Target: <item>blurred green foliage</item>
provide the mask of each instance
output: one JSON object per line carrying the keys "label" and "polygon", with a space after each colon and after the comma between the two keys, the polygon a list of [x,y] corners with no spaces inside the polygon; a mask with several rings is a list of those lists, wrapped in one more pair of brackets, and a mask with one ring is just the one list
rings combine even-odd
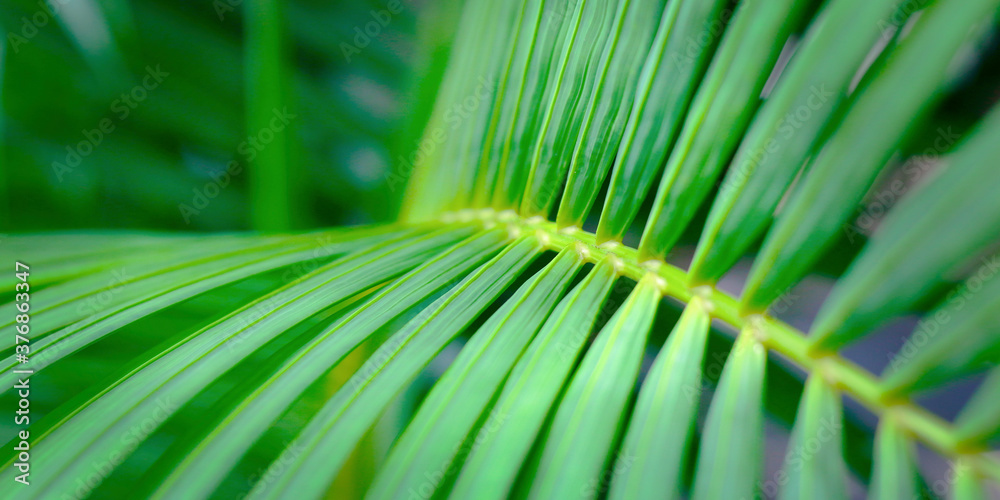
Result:
{"label": "blurred green foliage", "polygon": [[[0,21],[5,34],[2,61],[3,132],[0,231],[26,231],[105,227],[209,231],[263,228],[251,220],[251,180],[277,156],[289,188],[283,190],[262,174],[261,182],[273,184],[262,210],[273,214],[289,204],[288,224],[296,228],[389,221],[398,209],[403,187],[384,182],[392,158],[414,145],[437,84],[456,19],[457,2],[398,2],[394,13],[381,1],[352,2],[225,0],[170,1],[164,0],[3,0]],[[285,19],[261,9],[257,23],[245,22],[257,4],[281,5]],[[268,96],[256,91],[284,79]],[[429,15],[435,22],[417,23]]]}

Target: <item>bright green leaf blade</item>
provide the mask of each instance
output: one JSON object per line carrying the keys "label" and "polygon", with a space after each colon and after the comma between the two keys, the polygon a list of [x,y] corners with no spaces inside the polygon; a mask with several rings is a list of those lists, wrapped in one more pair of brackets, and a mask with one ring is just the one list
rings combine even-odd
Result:
{"label": "bright green leaf blade", "polygon": [[611,454],[639,370],[646,341],[660,298],[659,277],[651,275],[639,282],[628,299],[599,333],[576,372],[556,412],[542,455],[538,474],[531,489],[530,498],[535,499],[594,497],[606,491],[610,484],[601,474],[607,462],[621,460],[628,466],[634,458],[634,451],[625,449]]}
{"label": "bright green leaf blade", "polygon": [[[295,114],[289,111],[289,83],[285,29],[285,3],[280,0],[247,0],[244,10],[246,16],[244,61],[246,81],[246,132],[253,146],[249,172],[252,227],[259,231],[282,231],[291,228],[293,217],[291,200],[296,196],[293,170],[296,164],[291,157],[295,137],[293,133]],[[266,137],[263,131],[271,131]],[[269,135],[270,141],[264,141]]]}
{"label": "bright green leaf blade", "polygon": [[382,291],[365,305],[322,332],[288,359],[283,361],[280,368],[234,408],[183,460],[157,490],[156,498],[199,498],[208,496],[256,440],[308,387],[388,322],[448,283],[461,278],[487,257],[500,250],[506,235],[502,230],[497,229],[470,238],[404,276]]}
{"label": "bright green leaf blade", "polygon": [[908,500],[920,498],[917,481],[916,456],[916,450],[911,440],[891,417],[882,417],[876,436],[875,461],[872,482],[869,493],[873,500]]}
{"label": "bright green leaf blade", "polygon": [[[405,238],[389,241],[333,262],[302,278],[242,308],[174,345],[103,390],[34,442],[33,448],[41,451],[35,463],[59,472],[40,480],[32,491],[33,499],[73,492],[80,478],[87,479],[92,473],[91,462],[106,463],[110,456],[127,457],[146,436],[134,435],[130,429],[141,423],[152,422],[159,424],[210,383],[260,346],[306,318],[378,283],[414,267],[431,252],[467,236],[472,230],[465,229],[447,230],[416,238]],[[7,469],[4,474],[13,473],[13,469]]]}
{"label": "bright green leaf blade", "polygon": [[[196,240],[189,236],[157,236],[112,233],[95,236],[96,240],[104,242],[104,247],[91,247],[97,243],[79,235],[27,235],[13,237],[4,242],[4,257],[20,260],[32,267],[32,283],[37,287],[65,282],[74,278],[83,279],[95,272],[108,269],[121,262],[142,261],[142,257],[151,257],[174,253],[183,248],[189,248]],[[0,277],[0,283],[7,287],[13,287],[15,278],[11,275]],[[52,250],[67,247],[72,248],[63,255]],[[76,245],[80,245],[81,249],[72,249]],[[60,242],[60,236],[68,238]],[[221,240],[228,239],[222,235]]]}
{"label": "bright green leaf blade", "polygon": [[[531,46],[532,51],[525,73],[521,89],[515,100],[507,101],[504,105],[517,107],[499,159],[499,172],[492,207],[498,210],[519,208],[532,167],[535,163],[532,159],[536,152],[541,153],[537,140],[544,135],[544,126],[551,123],[551,117],[540,111],[567,89],[563,89],[557,51],[562,41],[578,30],[578,24],[581,16],[586,16],[597,22],[597,31],[604,33],[610,20],[600,2],[542,2],[542,8],[535,38]],[[572,42],[577,49],[584,49],[586,38]],[[585,9],[589,5],[595,5],[596,10]],[[490,162],[497,161],[497,156],[493,155]]]}
{"label": "bright green leaf blade", "polygon": [[581,227],[588,215],[614,159],[632,107],[639,73],[635,71],[648,51],[664,4],[659,0],[630,0],[619,2],[613,25],[613,32],[601,56],[598,75],[586,106],[585,116],[576,141],[556,221],[560,227],[572,226]]}
{"label": "bright green leaf blade", "polygon": [[[492,46],[484,47],[485,51],[477,54],[481,65],[485,64],[494,82],[494,89],[487,102],[476,111],[474,123],[480,127],[463,132],[463,142],[455,145],[459,161],[454,168],[462,170],[464,165],[478,165],[478,168],[464,168],[467,172],[466,183],[471,182],[472,192],[460,196],[468,201],[464,204],[456,204],[456,207],[487,207],[493,198],[500,166],[491,160],[496,143],[501,138],[499,133],[508,122],[501,121],[510,116],[505,113],[505,99],[516,88],[520,88],[526,64],[525,59],[530,52],[529,42],[535,34],[528,26],[528,21],[534,21],[533,14],[539,5],[526,2],[480,2],[491,7],[486,16],[480,19],[479,32],[491,33],[490,27],[496,24],[500,27],[495,32]],[[477,74],[466,71],[466,82],[481,78],[482,73]],[[481,35],[473,31],[469,38],[475,39]],[[507,20],[496,23],[497,18]]]}
{"label": "bright green leaf blade", "polygon": [[980,500],[988,497],[988,487],[983,480],[972,468],[969,464],[964,461],[959,461],[954,468],[952,479],[953,486],[952,493],[953,495],[952,500]]}
{"label": "bright green leaf blade", "polygon": [[[455,80],[442,90],[439,106],[425,132],[422,144],[443,144],[431,153],[422,155],[403,174],[415,174],[409,211],[432,215],[441,208],[461,209],[469,207],[475,200],[484,207],[488,198],[484,181],[487,165],[484,153],[490,150],[499,114],[499,106],[508,86],[511,60],[516,46],[524,2],[470,2],[463,19],[467,19],[457,40],[477,40],[469,43],[457,43],[453,53],[462,58],[448,73]],[[454,200],[439,196],[443,192],[456,192]],[[430,171],[430,175],[419,175],[425,171]]]}
{"label": "bright green leaf blade", "polygon": [[[91,258],[103,258],[109,260],[141,251],[145,252],[164,246],[173,248],[179,243],[189,243],[196,238],[189,234],[177,234],[108,231],[89,233],[57,233],[23,234],[3,240],[4,250],[12,256],[22,255],[30,252],[34,264],[46,264]],[[223,234],[216,238],[227,238]]]}
{"label": "bright green leaf blade", "polygon": [[[144,253],[130,257],[119,256],[98,268],[91,269],[87,275],[47,287],[32,294],[32,327],[31,338],[38,338],[58,328],[87,317],[104,309],[157,290],[158,286],[145,279],[199,264],[208,264],[228,256],[239,260],[241,253],[269,249],[272,253],[279,251],[277,247],[283,244],[295,244],[294,240],[277,241],[270,239],[240,237],[236,238],[222,237],[209,240],[197,245],[190,243],[177,249],[164,240],[165,251]],[[4,319],[0,321],[0,328],[13,325],[14,303],[8,303],[0,307]],[[7,348],[13,345],[13,337],[0,340],[0,346]],[[45,269],[45,264],[34,264],[29,259],[28,264],[40,270]],[[29,249],[25,255],[34,254]]]}
{"label": "bright green leaf blade", "polygon": [[582,349],[599,314],[611,314],[602,306],[616,278],[613,264],[605,260],[597,265],[588,275],[555,309],[511,373],[493,410],[495,414],[504,416],[508,424],[480,432],[475,439],[476,446],[472,449],[451,492],[450,498],[502,499],[507,497],[544,421],[570,373]]}
{"label": "bright green leaf blade", "polygon": [[724,8],[728,2],[716,0],[678,0],[668,2],[662,14],[657,32],[640,74],[631,114],[618,149],[610,185],[597,231],[598,241],[620,240],[637,213],[677,135],[691,99],[714,51],[719,36],[733,13]]}
{"label": "bright green leaf blade", "polygon": [[766,363],[766,350],[756,339],[754,327],[749,327],[741,332],[726,363],[718,386],[709,409],[703,433],[696,467],[694,488],[691,498],[695,500],[712,500],[726,498],[754,498],[761,471],[760,464],[763,457],[763,393]]}
{"label": "bright green leaf blade", "polygon": [[685,309],[647,375],[639,395],[622,448],[631,452],[632,466],[613,478],[609,499],[613,500],[644,498],[682,498],[682,476],[700,399],[701,369],[710,322],[710,318],[704,302],[696,297]]}
{"label": "bright green leaf blade", "polygon": [[301,431],[295,441],[301,450],[292,463],[288,464],[288,472],[277,481],[269,484],[258,483],[251,494],[274,498],[290,495],[318,496],[324,492],[357,443],[393,398],[452,340],[506,289],[520,273],[539,253],[538,243],[529,237],[519,240],[467,278],[453,290],[435,302],[382,345],[344,387],[335,394]]}
{"label": "bright green leaf blade", "polygon": [[1000,361],[1000,272],[1000,254],[985,260],[986,264],[979,269],[989,273],[977,272],[955,290],[936,308],[921,319],[913,333],[891,359],[882,376],[881,389],[888,395],[904,395],[939,385],[966,375],[984,371]]}
{"label": "bright green leaf blade", "polygon": [[537,137],[537,130],[540,124],[538,109],[542,106],[546,82],[549,77],[551,56],[558,41],[562,39],[570,23],[564,4],[539,0],[527,0],[523,5],[517,41],[513,48],[505,94],[499,96],[495,112],[499,113],[493,138],[487,141],[489,149],[484,150],[486,166],[484,181],[484,201],[497,210],[513,209],[517,207],[527,179],[529,166],[528,155]]}
{"label": "bright green leaf blade", "polygon": [[[580,256],[571,249],[562,252],[547,266],[519,289],[469,340],[448,369],[436,383],[394,446],[366,496],[370,499],[388,499],[405,497],[412,491],[425,491],[440,488],[441,481],[433,482],[430,478],[451,478],[461,467],[453,460],[462,458],[463,444],[521,354],[560,298],[581,265]],[[508,415],[493,409],[482,424],[480,433],[494,432],[507,423]]]}
{"label": "bright green leaf blade", "polygon": [[672,146],[639,247],[640,258],[663,258],[685,230],[732,154],[759,102],[759,97],[788,36],[798,26],[806,2],[791,0],[742,1],[697,91],[676,143]]}
{"label": "bright green leaf blade", "polygon": [[889,56],[883,71],[862,90],[838,128],[812,162],[808,172],[778,216],[775,226],[769,232],[751,271],[743,295],[743,307],[749,310],[761,310],[801,278],[820,257],[851,215],[908,130],[912,128],[916,117],[927,111],[940,97],[939,89],[951,79],[947,69],[963,47],[979,38],[982,29],[971,29],[992,17],[1000,0],[941,0],[928,8],[915,23],[908,35]]}
{"label": "bright green leaf blade", "polygon": [[963,409],[955,423],[955,435],[960,442],[973,444],[977,444],[1000,434],[1000,381],[1000,368],[994,368],[986,380],[976,391],[972,398]]}
{"label": "bright green leaf blade", "polygon": [[573,139],[577,137],[582,123],[586,103],[581,101],[584,96],[592,93],[597,59],[606,43],[610,31],[614,28],[616,2],[607,1],[603,2],[577,2],[573,13],[566,13],[571,17],[566,36],[558,45],[559,50],[554,52],[552,75],[547,85],[543,102],[548,102],[539,126],[538,137],[531,154],[531,165],[520,207],[520,214],[526,217],[548,215],[561,189],[573,150]]}
{"label": "bright green leaf blade", "polygon": [[[251,254],[232,261],[223,260],[212,262],[210,272],[198,267],[188,270],[181,278],[190,277],[178,284],[176,275],[154,280],[159,288],[153,294],[130,301],[118,307],[111,308],[32,342],[33,355],[25,367],[38,372],[127,325],[139,319],[154,314],[191,297],[250,276],[296,263],[307,262],[316,257],[316,248],[253,259],[260,255]],[[10,368],[17,366],[18,362],[13,354],[0,362],[0,366]],[[0,382],[12,381],[14,374],[7,371],[0,373]]]}
{"label": "bright green leaf blade", "polygon": [[786,455],[784,471],[788,479],[781,491],[780,499],[785,500],[808,498],[820,500],[832,500],[847,499],[847,473],[843,456],[843,413],[840,394],[823,379],[821,374],[811,374],[802,397]]}
{"label": "bright green leaf blade", "polygon": [[[504,11],[508,20],[506,27],[499,32],[492,52],[481,55],[485,59],[496,63],[497,87],[492,97],[491,107],[483,122],[484,128],[470,132],[479,136],[471,145],[480,147],[467,151],[471,157],[468,164],[478,165],[471,204],[476,207],[487,207],[496,198],[499,181],[503,177],[499,160],[502,156],[515,116],[519,110],[517,99],[522,93],[527,69],[536,37],[544,2],[534,1],[502,3],[484,2],[490,4],[507,5],[510,12]],[[493,24],[493,19],[486,18],[481,21],[486,25]],[[506,54],[498,57],[494,54]]]}
{"label": "bright green leaf blade", "polygon": [[[997,240],[996,228],[1000,228],[1000,197],[995,196],[1000,174],[992,163],[1000,156],[1000,106],[997,106],[948,158],[947,168],[903,200],[887,217],[868,245],[834,289],[817,318],[812,333],[819,345],[829,348],[839,346],[875,329],[886,321],[908,310],[934,290],[954,268],[981,252]],[[973,271],[985,276],[996,274],[999,268],[995,260]]]}
{"label": "bright green leaf blade", "polygon": [[853,77],[880,34],[879,21],[886,19],[897,6],[896,0],[842,0],[827,3],[812,23],[803,40],[777,82],[773,92],[767,97],[740,145],[713,203],[690,268],[693,280],[697,282],[713,282],[720,278],[758,238],[770,222],[780,200],[800,169],[821,132],[847,94]]}
{"label": "bright green leaf blade", "polygon": [[[201,292],[257,273],[300,262],[311,264],[314,269],[323,260],[405,234],[415,235],[428,230],[424,228],[417,231],[376,231],[361,229],[354,233],[341,231],[291,238],[248,239],[241,238],[218,247],[209,245],[214,250],[203,252],[184,248],[173,251],[174,257],[166,256],[160,264],[122,261],[101,272],[42,290],[32,296],[34,303],[30,336],[36,352],[82,328],[107,318],[119,326],[126,324],[126,316],[117,316],[118,312],[135,306],[134,313],[141,311],[153,312]],[[11,347],[14,339],[11,335],[8,340],[0,340],[0,347]],[[5,304],[0,310],[13,316],[13,304]],[[302,274],[289,269],[287,282]],[[76,323],[49,336],[54,329]],[[176,291],[187,285],[184,292]]]}

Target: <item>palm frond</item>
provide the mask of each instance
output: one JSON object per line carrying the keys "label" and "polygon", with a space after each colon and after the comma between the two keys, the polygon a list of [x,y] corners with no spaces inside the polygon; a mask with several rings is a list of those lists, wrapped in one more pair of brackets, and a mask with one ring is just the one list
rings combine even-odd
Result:
{"label": "palm frond", "polygon": [[[413,161],[400,222],[389,225],[275,235],[43,234],[3,239],[4,256],[30,264],[30,332],[20,332],[16,303],[0,305],[3,383],[17,383],[22,368],[51,384],[69,384],[66,374],[124,338],[138,345],[125,363],[75,398],[43,402],[30,428],[32,483],[18,498],[101,497],[118,478],[140,481],[154,498],[317,498],[336,494],[336,481],[357,480],[368,498],[830,498],[848,498],[856,481],[875,498],[911,498],[926,493],[915,448],[919,443],[956,464],[946,489],[956,498],[984,498],[999,485],[1000,285],[997,268],[1000,107],[989,111],[889,213],[848,264],[808,333],[778,320],[773,305],[825,259],[870,193],[900,168],[898,158],[933,114],[994,28],[1000,0],[938,0],[914,13],[890,1],[663,0],[470,2],[465,6],[439,94]],[[764,478],[765,424],[790,395],[771,390],[771,380],[791,373],[803,387],[781,471]],[[882,374],[860,367],[844,354],[904,315],[925,319]],[[224,298],[241,286],[256,298],[171,331],[127,338],[125,331],[157,323],[204,298]],[[982,374],[986,381],[953,420],[922,407],[919,395]],[[762,239],[741,295],[725,293],[719,281]],[[248,110],[250,123],[260,123],[260,110],[283,101],[276,74],[256,69],[264,107]],[[18,477],[17,428],[5,422],[6,482]],[[285,183],[282,152],[262,166],[259,189]],[[367,471],[356,453],[373,435],[389,443]],[[875,415],[878,424],[860,439],[847,429],[861,407]],[[261,215],[261,227],[284,228],[287,213]],[[401,422],[385,424],[395,407],[410,404]],[[15,339],[15,330],[31,341],[28,360]],[[872,471],[855,459],[873,445]],[[680,244],[694,250],[690,265],[676,256]],[[724,340],[729,354],[710,353],[712,340]],[[329,375],[338,369],[353,374],[345,381]]]}

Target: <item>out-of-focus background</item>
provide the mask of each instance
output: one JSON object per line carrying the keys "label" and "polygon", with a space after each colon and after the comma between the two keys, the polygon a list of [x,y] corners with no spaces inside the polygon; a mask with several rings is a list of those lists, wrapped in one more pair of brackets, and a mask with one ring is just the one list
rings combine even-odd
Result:
{"label": "out-of-focus background", "polygon": [[260,45],[268,43],[266,30],[247,23],[247,12],[257,4],[275,4],[251,0],[0,0],[0,23],[5,38],[0,54],[3,134],[0,185],[0,232],[87,228],[129,228],[204,231],[251,229],[251,176],[267,149],[286,147],[292,229],[370,223],[393,218],[405,183],[388,181],[391,159],[413,148],[441,74],[460,5],[456,0],[410,1],[387,2],[296,0],[278,3],[280,12],[262,12],[263,24],[280,23],[285,104],[274,109],[276,127],[259,127],[247,118],[254,101],[253,83],[278,77],[274,68],[248,68],[246,61],[262,61]]}

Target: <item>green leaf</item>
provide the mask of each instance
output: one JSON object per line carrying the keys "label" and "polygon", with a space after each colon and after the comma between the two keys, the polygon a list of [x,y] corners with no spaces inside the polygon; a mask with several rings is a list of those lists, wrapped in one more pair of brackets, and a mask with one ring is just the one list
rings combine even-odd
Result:
{"label": "green leaf", "polygon": [[[29,266],[33,266],[32,281],[36,289],[80,277],[93,280],[89,275],[116,265],[135,262],[157,261],[164,255],[171,255],[185,248],[189,249],[195,242],[191,236],[160,235],[112,234],[99,234],[92,240],[81,235],[73,235],[62,241],[51,235],[26,235],[4,242],[5,252],[13,258],[23,258]],[[230,240],[225,236],[217,236],[200,242],[212,248],[220,241]],[[5,287],[14,287],[14,276],[3,276],[0,281]],[[61,254],[52,250],[67,247],[71,250]],[[103,240],[105,247],[98,246]]]}
{"label": "green leaf", "polygon": [[[88,274],[46,287],[33,293],[32,324],[31,338],[37,338],[56,329],[100,312],[104,308],[111,307],[156,291],[160,288],[151,278],[173,271],[190,272],[190,268],[202,264],[195,276],[203,275],[216,261],[252,260],[255,251],[272,254],[280,252],[282,246],[302,243],[292,239],[266,239],[239,237],[217,237],[196,246],[189,243],[178,248],[168,239],[162,240],[163,248],[130,257],[120,256],[100,259],[101,264],[87,270]],[[0,305],[4,320],[0,320],[0,328],[13,325],[14,303]],[[32,258],[27,264],[34,266],[44,275],[52,268],[48,262],[34,263]],[[13,346],[13,337],[0,340],[4,348]],[[33,278],[32,284],[38,285]]]}
{"label": "green leaf", "polygon": [[495,138],[490,145],[485,181],[486,199],[497,211],[518,208],[529,173],[530,157],[541,123],[541,115],[535,111],[543,107],[547,81],[550,76],[552,54],[570,26],[569,18],[573,16],[565,10],[565,3],[536,0],[527,0],[519,34],[520,38],[511,62],[510,85],[501,99]]}
{"label": "green leaf", "polygon": [[529,151],[530,159],[530,170],[519,212],[526,217],[548,215],[562,186],[573,150],[573,140],[578,134],[582,123],[585,106],[580,101],[583,95],[592,91],[596,63],[607,40],[616,7],[615,2],[576,2],[576,7],[569,20],[566,36],[559,44],[560,49],[553,53],[553,73],[546,86],[543,101],[549,103],[542,116],[536,143]]}
{"label": "green leaf", "polygon": [[484,259],[498,251],[506,236],[502,230],[496,229],[472,237],[415,269],[386,288],[356,311],[324,330],[287,360],[283,360],[279,369],[235,406],[230,412],[177,466],[159,488],[154,496],[158,498],[190,498],[208,496],[252,444],[308,387],[388,322],[454,280],[460,279]]}
{"label": "green leaf", "polygon": [[1000,254],[985,260],[986,264],[956,289],[951,292],[940,305],[921,319],[913,333],[890,361],[880,383],[881,388],[887,396],[898,396],[933,387],[966,375],[983,371],[1000,362],[1000,339],[997,335],[1000,325],[1000,274],[995,271],[1000,268]]}
{"label": "green leaf", "polygon": [[295,440],[299,453],[288,467],[288,472],[274,483],[258,482],[251,494],[274,498],[293,492],[297,495],[318,496],[326,489],[356,444],[393,398],[451,341],[506,289],[539,252],[538,244],[532,237],[527,237],[508,247],[499,255],[483,266],[409,322],[381,346],[355,375],[320,410],[299,433]]}
{"label": "green leaf", "polygon": [[710,322],[708,306],[702,299],[694,299],[686,308],[657,357],[644,381],[621,448],[632,452],[633,466],[613,478],[609,499],[654,498],[681,498],[682,475],[701,394],[701,369]]}
{"label": "green leaf", "polygon": [[[1000,106],[997,106],[946,160],[948,164],[944,171],[925,182],[920,190],[905,198],[887,217],[865,249],[837,285],[818,316],[812,332],[820,346],[829,348],[839,346],[874,330],[893,317],[909,310],[949,276],[950,270],[968,260],[969,256],[979,254],[995,241],[995,229],[1000,226],[1000,197],[994,196],[995,186],[1000,180],[1000,174],[990,163],[1000,155]],[[997,274],[998,266],[995,260],[973,271],[987,276]]]}
{"label": "green leaf", "polygon": [[[579,254],[571,249],[562,252],[547,266],[519,289],[470,339],[425,399],[404,432],[397,440],[388,458],[366,496],[371,499],[404,497],[414,491],[421,493],[438,489],[461,468],[452,462],[457,458],[464,458],[464,452],[476,446],[476,442],[463,446],[466,439],[525,348],[563,294],[581,265]],[[507,422],[508,416],[494,408],[485,419],[479,433],[495,432]]]}
{"label": "green leaf", "polygon": [[[38,481],[30,495],[40,498],[50,495],[68,494],[78,488],[77,480],[87,481],[92,472],[91,463],[116,462],[129,455],[149,434],[138,435],[132,430],[138,425],[150,422],[157,426],[210,383],[246,356],[287,329],[318,312],[376,284],[416,266],[429,252],[450,244],[469,234],[470,229],[442,231],[423,237],[392,240],[337,260],[294,282],[250,304],[175,344],[101,391],[35,441],[33,448],[39,451],[35,464],[53,470],[53,474]],[[12,474],[14,469],[7,469],[3,474]]]}
{"label": "green leaf", "polygon": [[[478,207],[488,207],[495,198],[497,184],[502,177],[500,160],[518,108],[517,97],[521,95],[538,30],[538,25],[544,4],[541,0],[531,0],[518,3],[496,3],[498,11],[491,12],[491,16],[507,15],[508,22],[501,24],[492,50],[501,57],[490,57],[483,55],[484,60],[496,65],[495,70],[497,81],[490,108],[485,115],[484,127],[468,132],[473,136],[470,143],[456,145],[460,148],[468,148],[467,154],[471,156],[469,163],[478,165],[478,169],[469,169],[474,177],[474,192],[470,198],[471,205]],[[493,23],[491,17],[480,18],[481,26],[488,26]]]}
{"label": "green leaf", "polygon": [[[679,0],[668,2],[662,14],[657,32],[640,74],[633,105],[617,154],[609,188],[597,231],[598,242],[613,240],[619,241],[638,211],[676,136],[698,83],[714,51],[718,36],[733,12],[724,9],[728,2],[718,0]],[[697,42],[707,37],[708,41],[704,44]]]}
{"label": "green leaf", "polygon": [[707,415],[696,466],[694,489],[691,498],[695,500],[733,499],[754,498],[763,456],[763,395],[766,361],[766,350],[756,339],[755,327],[748,327],[741,332],[726,363]]}
{"label": "green leaf", "polygon": [[966,443],[979,443],[1000,434],[1000,398],[997,397],[1000,392],[1000,368],[994,368],[986,379],[963,409],[955,423],[955,435],[959,442]]}
{"label": "green leaf", "polygon": [[826,3],[812,23],[771,93],[765,100],[738,148],[713,203],[690,268],[694,282],[715,282],[744,254],[771,222],[776,207],[819,138],[823,127],[834,118],[834,113],[845,99],[854,75],[880,34],[879,22],[889,17],[898,4],[895,0],[841,0]]}
{"label": "green leaf", "polygon": [[[407,190],[401,215],[404,220],[417,221],[431,219],[444,210],[470,207],[475,190],[481,201],[486,199],[479,168],[465,168],[469,165],[485,166],[482,158],[498,116],[495,109],[505,91],[510,58],[515,48],[524,3],[508,2],[469,2],[463,11],[458,39],[477,39],[478,43],[460,43],[452,50],[449,66],[431,117],[426,127],[417,152],[408,158],[398,157],[399,163],[389,180],[394,185],[406,182]],[[442,197],[441,192],[455,192],[454,198]]]}
{"label": "green leaf", "polygon": [[788,36],[798,25],[806,3],[792,0],[742,1],[698,89],[679,136],[670,153],[639,245],[640,259],[664,257],[685,230],[732,154],[756,108],[761,93]]}
{"label": "green leaf", "polygon": [[820,371],[809,376],[799,407],[784,464],[783,472],[787,477],[787,483],[782,487],[780,499],[787,500],[802,498],[828,499],[832,500],[847,499],[847,475],[843,455],[843,413],[840,394],[823,379]]}
{"label": "green leaf", "polygon": [[917,482],[916,451],[912,441],[899,426],[891,416],[883,416],[880,422],[876,436],[875,459],[874,470],[870,495],[875,500],[908,500],[920,498]]}
{"label": "green leaf", "polygon": [[981,30],[969,30],[992,16],[1000,3],[996,0],[941,0],[928,7],[886,62],[884,70],[861,90],[840,125],[813,160],[808,172],[785,205],[765,240],[761,251],[755,261],[743,293],[743,305],[746,310],[760,311],[798,280],[820,258],[854,211],[917,117],[928,111],[941,95],[935,92],[950,80],[947,69],[964,46],[978,39]]}
{"label": "green leaf", "polygon": [[599,333],[582,361],[556,411],[547,440],[544,445],[539,468],[542,472],[531,487],[530,499],[542,499],[568,497],[592,498],[605,492],[610,485],[610,479],[602,473],[610,459],[611,472],[630,468],[634,462],[634,450],[622,449],[612,453],[639,370],[645,345],[660,299],[660,285],[658,276],[650,275],[640,281],[627,300]]}
{"label": "green leaf", "polygon": [[491,413],[504,416],[505,425],[483,429],[476,435],[472,449],[451,492],[450,498],[507,498],[521,467],[542,427],[544,421],[578,358],[599,315],[610,314],[608,306],[601,308],[616,278],[613,264],[604,259],[558,305],[512,371]]}
{"label": "green leaf", "polygon": [[[262,131],[269,130],[271,138],[263,147],[254,149],[253,163],[249,167],[252,228],[261,231],[287,231],[292,225],[292,199],[297,195],[293,180],[295,163],[292,158],[295,143],[293,130],[298,125],[292,121],[298,116],[289,110],[287,57],[285,43],[285,3],[280,0],[247,0],[245,8],[246,47],[244,60],[246,80],[246,133],[253,138],[263,138]],[[257,140],[250,143],[256,146]]]}
{"label": "green leaf", "polygon": [[[207,244],[204,249],[196,252],[189,251],[203,247],[190,246],[185,249],[174,249],[158,263],[135,261],[122,261],[103,272],[95,272],[89,276],[45,288],[32,296],[34,303],[30,337],[36,354],[46,346],[102,319],[111,318],[116,327],[126,324],[126,316],[118,316],[119,312],[133,307],[152,312],[202,292],[260,272],[271,270],[298,262],[314,262],[317,267],[323,260],[371,245],[375,242],[404,234],[417,235],[421,231],[374,231],[363,229],[350,234],[341,231],[290,238],[247,239],[239,238],[234,241],[218,241],[219,245]],[[0,327],[13,326],[14,306],[11,302],[0,307],[12,321]],[[11,337],[0,340],[0,347],[10,348],[15,340]],[[52,335],[48,333],[71,323],[75,324]],[[169,293],[185,286],[187,291],[180,293]]]}
{"label": "green leaf", "polygon": [[967,462],[963,461],[959,461],[955,467],[952,479],[953,485],[953,500],[977,500],[988,498],[988,489],[983,480]]}
{"label": "green leaf", "polygon": [[[279,253],[272,251],[266,252],[263,259],[260,253],[241,254],[234,259],[220,259],[210,261],[204,265],[182,268],[181,272],[150,278],[146,293],[121,305],[97,312],[89,317],[32,342],[33,355],[25,367],[37,372],[103,338],[124,326],[202,293],[237,281],[253,275],[296,263],[308,261],[317,257],[317,248]],[[3,360],[0,365],[9,369],[0,374],[0,382],[13,382],[15,375],[9,370],[18,365],[16,357],[12,355]],[[82,303],[73,303],[78,309],[86,306]]]}
{"label": "green leaf", "polygon": [[573,153],[557,217],[559,227],[581,227],[589,214],[603,182],[613,162],[633,104],[639,73],[635,71],[648,51],[658,24],[658,20],[663,9],[663,2],[659,0],[629,0],[619,2],[613,25],[613,32],[601,56],[597,78],[591,91]]}

